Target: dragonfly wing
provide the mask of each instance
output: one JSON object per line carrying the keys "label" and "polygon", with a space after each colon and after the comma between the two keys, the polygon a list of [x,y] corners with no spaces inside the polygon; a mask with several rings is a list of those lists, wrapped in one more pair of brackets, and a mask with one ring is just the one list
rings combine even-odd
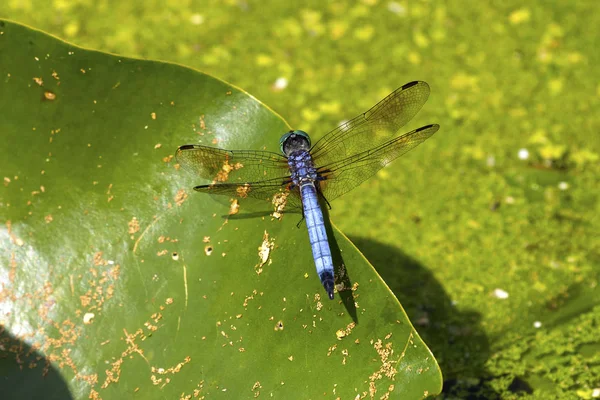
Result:
{"label": "dragonfly wing", "polygon": [[249,205],[250,211],[267,210],[280,213],[287,212],[297,212],[301,209],[302,205],[298,190],[290,188],[291,178],[282,179],[274,179],[257,182],[251,182],[235,184],[233,183],[217,183],[213,184],[196,186],[193,190],[203,193],[220,196],[227,196],[229,202],[236,200],[240,202],[242,211],[248,211],[244,205]]}
{"label": "dragonfly wing", "polygon": [[361,152],[368,148],[376,147],[392,138],[422,107],[429,95],[430,91],[429,85],[425,82],[419,81],[413,81],[402,86],[382,100],[368,111],[341,125],[316,142],[310,151],[316,166],[326,166],[337,161]]}
{"label": "dragonfly wing", "polygon": [[289,174],[289,168],[285,157],[275,153],[265,151],[239,150],[226,150],[200,145],[185,145],[179,147],[176,153],[176,161],[186,169],[195,174],[214,183],[226,183],[255,182],[278,177],[282,179]]}
{"label": "dragonfly wing", "polygon": [[391,140],[374,148],[357,154],[323,167],[317,168],[317,173],[322,180],[319,182],[320,190],[329,202],[353,189],[361,183],[372,176],[383,167],[389,163],[412,149],[430,137],[439,129],[439,125],[434,124],[422,127]]}

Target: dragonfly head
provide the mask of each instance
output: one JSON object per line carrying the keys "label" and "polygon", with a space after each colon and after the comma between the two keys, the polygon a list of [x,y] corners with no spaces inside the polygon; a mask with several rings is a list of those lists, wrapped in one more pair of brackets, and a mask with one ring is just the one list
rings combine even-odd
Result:
{"label": "dragonfly head", "polygon": [[283,135],[280,140],[280,146],[282,153],[288,156],[294,152],[300,150],[310,150],[311,144],[309,135],[305,132],[300,130],[293,130]]}

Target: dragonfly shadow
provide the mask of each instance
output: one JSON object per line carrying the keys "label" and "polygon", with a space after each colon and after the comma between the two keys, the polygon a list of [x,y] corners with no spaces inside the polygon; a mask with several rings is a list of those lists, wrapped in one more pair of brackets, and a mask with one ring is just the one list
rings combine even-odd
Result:
{"label": "dragonfly shadow", "polygon": [[0,342],[2,346],[0,350],[0,368],[2,372],[2,378],[0,382],[0,391],[2,399],[35,399],[68,400],[73,399],[66,382],[56,368],[44,355],[33,349],[28,344],[12,335],[5,326],[0,325]]}
{"label": "dragonfly shadow", "polygon": [[399,300],[419,334],[436,357],[444,376],[443,397],[467,399],[494,399],[502,397],[488,383],[493,376],[486,370],[485,364],[490,354],[489,340],[481,326],[481,315],[477,312],[455,307],[443,287],[427,268],[398,249],[369,239],[351,236],[351,240],[372,264]]}
{"label": "dragonfly shadow", "polygon": [[321,207],[323,212],[325,227],[331,250],[333,263],[335,269],[336,285],[341,285],[346,289],[338,292],[338,293],[348,313],[351,317],[354,323],[358,325],[358,318],[353,295],[351,289],[353,285],[343,260],[329,217],[329,207],[321,200]]}

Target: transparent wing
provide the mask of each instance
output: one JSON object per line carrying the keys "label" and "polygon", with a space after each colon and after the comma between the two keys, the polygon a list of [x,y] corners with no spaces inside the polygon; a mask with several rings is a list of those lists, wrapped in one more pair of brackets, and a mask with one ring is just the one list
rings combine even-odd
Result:
{"label": "transparent wing", "polygon": [[318,175],[323,179],[319,183],[321,191],[327,200],[330,201],[348,192],[373,175],[380,169],[398,157],[409,151],[430,137],[439,129],[439,125],[435,124],[425,126],[393,139],[377,147],[362,152],[323,167],[317,168]]}
{"label": "transparent wing", "polygon": [[255,182],[275,178],[285,179],[289,174],[289,168],[285,157],[275,153],[265,151],[239,150],[227,150],[199,145],[183,145],[178,148],[176,155],[177,162],[186,169],[202,178],[210,180],[214,183],[234,183]]}
{"label": "transparent wing", "polygon": [[193,187],[196,191],[229,198],[221,203],[226,203],[233,199],[239,200],[243,212],[248,208],[253,211],[262,210],[295,212],[301,208],[301,203],[298,191],[290,189],[291,179],[286,157],[266,151],[226,150],[199,145],[184,145],[179,147],[176,153],[176,161],[187,170],[205,179],[211,180],[210,184]]}
{"label": "transparent wing", "polygon": [[393,92],[368,111],[341,125],[316,142],[310,151],[316,166],[330,167],[330,164],[362,152],[366,149],[376,147],[387,141],[397,133],[399,129],[407,123],[422,107],[429,95],[430,89],[426,82],[414,81],[404,85]]}
{"label": "transparent wing", "polygon": [[[298,188],[291,189],[291,179],[282,180],[277,178],[275,179],[256,182],[249,182],[236,184],[232,183],[218,183],[206,185],[202,185],[194,187],[195,191],[212,195],[225,196],[231,200],[235,199],[239,201],[244,212],[248,211],[267,210],[271,212],[297,212],[301,210],[302,206]],[[251,210],[245,210],[248,205]]]}

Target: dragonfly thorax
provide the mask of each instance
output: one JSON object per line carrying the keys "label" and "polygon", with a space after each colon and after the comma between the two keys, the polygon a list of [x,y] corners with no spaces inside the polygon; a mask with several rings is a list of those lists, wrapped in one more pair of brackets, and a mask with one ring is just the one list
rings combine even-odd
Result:
{"label": "dragonfly thorax", "polygon": [[305,132],[300,130],[293,130],[295,131],[290,131],[281,137],[280,142],[280,146],[282,153],[288,157],[294,153],[298,151],[306,151],[310,150],[311,143],[309,135]]}

